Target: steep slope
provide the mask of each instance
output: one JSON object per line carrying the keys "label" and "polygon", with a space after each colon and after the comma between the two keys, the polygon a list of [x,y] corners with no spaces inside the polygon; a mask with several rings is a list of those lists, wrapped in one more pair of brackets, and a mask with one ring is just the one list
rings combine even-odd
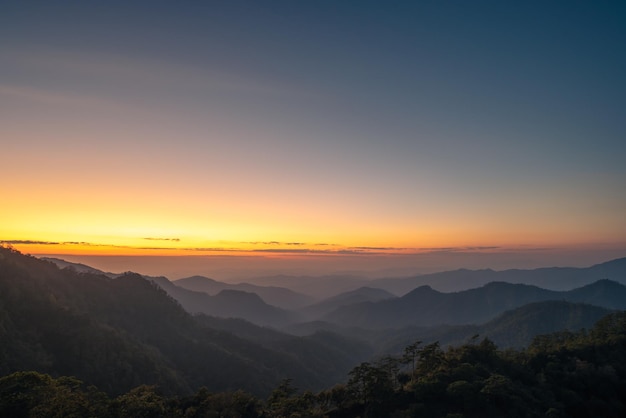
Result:
{"label": "steep slope", "polygon": [[398,330],[382,331],[376,338],[372,339],[379,354],[400,352],[403,348],[416,341],[421,341],[425,344],[437,341],[444,345],[460,345],[468,342],[478,335],[480,339],[489,338],[501,349],[527,347],[536,336],[568,330],[573,332],[583,329],[591,329],[597,321],[612,311],[607,309],[587,304],[559,301],[546,301],[542,302],[531,303],[515,309],[507,311],[490,321],[480,325],[460,325],[452,326],[446,325],[431,327],[408,327]]}
{"label": "steep slope", "polygon": [[591,329],[597,321],[611,312],[612,310],[583,303],[577,303],[562,301],[546,301],[529,304],[504,313],[493,320],[481,326],[478,333],[494,341],[500,348],[520,348],[528,346],[535,336],[566,330],[574,332],[583,329]]}
{"label": "steep slope", "polygon": [[173,284],[186,289],[206,293],[210,295],[215,295],[224,290],[235,290],[257,294],[266,303],[284,309],[294,309],[302,307],[313,302],[313,298],[309,296],[295,292],[286,288],[271,286],[259,286],[247,283],[241,283],[235,284],[220,282],[213,279],[202,276],[193,276],[191,277],[175,280]]}
{"label": "steep slope", "polygon": [[[73,375],[110,393],[120,393],[140,384],[157,384],[165,393],[184,393],[202,386],[214,391],[243,389],[264,396],[283,379],[292,378],[299,387],[318,388],[334,384],[318,371],[327,369],[328,360],[337,354],[337,348],[318,344],[309,349],[317,351],[317,356],[308,356],[304,361],[296,355],[287,356],[281,352],[221,330],[213,329],[188,313],[159,287],[138,275],[130,273],[116,279],[67,269],[61,270],[54,264],[21,254],[9,248],[0,247],[0,364],[0,373],[5,374],[21,370],[34,370],[55,375]],[[309,347],[306,341],[293,336],[292,344],[303,344],[303,352]]]}
{"label": "steep slope", "polygon": [[476,324],[487,321],[503,312],[529,303],[550,300],[564,300],[596,304],[600,306],[615,309],[626,309],[625,287],[617,282],[601,281],[569,292],[558,292],[527,285],[495,282],[476,289],[453,293],[441,293],[428,286],[419,287],[401,298],[373,303],[369,302],[342,307],[325,316],[324,320],[347,326],[356,326],[366,328],[399,328],[407,326],[419,326]]}
{"label": "steep slope", "polygon": [[[180,281],[172,282],[164,276],[157,277],[142,276],[146,279],[155,283],[162,288],[182,305],[184,309],[191,313],[201,313],[223,317],[231,317],[245,319],[259,325],[267,325],[279,327],[299,319],[299,316],[291,312],[269,305],[251,292],[240,292],[220,294],[222,290],[229,288],[226,284],[196,275],[194,280],[215,284],[215,289],[219,289],[213,297],[201,291],[194,291],[177,285]],[[105,275],[112,278],[117,278],[123,276],[122,274],[106,273],[86,265],[68,262],[62,259],[45,257],[40,259],[52,262],[61,268],[69,268],[78,272],[82,272]],[[288,293],[288,289],[283,289]]]}
{"label": "steep slope", "polygon": [[362,361],[367,360],[372,353],[372,348],[368,343],[361,340],[326,331],[315,332],[303,337],[298,337],[272,329],[257,326],[240,319],[228,319],[204,316],[197,318],[211,328],[227,331],[239,337],[253,341],[269,349],[279,352],[284,356],[289,357],[302,364],[302,368],[316,367],[314,373],[326,376],[329,381],[339,382],[343,380],[352,367]]}
{"label": "steep slope", "polygon": [[612,309],[626,309],[626,286],[610,280],[604,279],[580,288],[567,292],[567,300],[601,306]]}
{"label": "steep slope", "polygon": [[41,261],[42,260],[48,261],[53,263],[62,269],[66,268],[70,268],[82,273],[90,273],[100,275],[104,275],[109,277],[114,278],[121,274],[108,273],[84,264],[71,262],[59,258],[49,257],[40,257]]}

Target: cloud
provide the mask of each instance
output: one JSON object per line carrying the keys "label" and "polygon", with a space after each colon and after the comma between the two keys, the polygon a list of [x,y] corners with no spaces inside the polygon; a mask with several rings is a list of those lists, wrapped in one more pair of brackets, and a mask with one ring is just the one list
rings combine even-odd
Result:
{"label": "cloud", "polygon": [[155,241],[172,241],[177,242],[181,241],[180,238],[171,238],[153,237],[145,237],[142,239],[146,240]]}
{"label": "cloud", "polygon": [[415,250],[440,253],[466,252],[489,251],[491,250],[502,249],[502,247],[496,246],[460,246],[456,247],[424,247],[418,248]]}
{"label": "cloud", "polygon": [[360,246],[356,247],[351,247],[352,249],[357,250],[363,250],[367,251],[371,250],[380,251],[386,251],[393,250],[397,251],[406,250],[409,248],[397,247],[375,247],[363,246]]}
{"label": "cloud", "polygon": [[244,241],[239,243],[241,243],[241,244],[262,245],[284,245],[297,246],[308,245],[302,242],[291,242],[269,241]]}
{"label": "cloud", "polygon": [[288,249],[282,248],[272,249],[269,248],[265,249],[254,249],[249,251],[253,252],[257,252],[256,253],[260,252],[273,253],[308,253],[320,251],[320,252],[323,250],[303,249]]}
{"label": "cloud", "polygon": [[[73,245],[134,250],[157,251],[172,251],[232,254],[239,254],[308,255],[328,255],[371,256],[411,256],[427,254],[442,254],[491,252],[495,250],[502,251],[507,251],[512,249],[498,246],[466,246],[434,247],[418,247],[414,248],[385,246],[356,246],[352,247],[335,244],[319,243],[309,243],[293,241],[286,242],[276,241],[253,241],[231,242],[219,242],[224,246],[194,247],[187,247],[167,246],[168,242],[180,242],[181,238],[169,237],[142,237],[143,240],[154,242],[163,242],[164,246],[136,246],[70,241],[16,240],[0,240],[1,243],[20,245],[47,245],[54,246]],[[250,245],[257,246],[250,249]]]}
{"label": "cloud", "polygon": [[52,246],[57,245],[79,245],[84,246],[105,247],[133,248],[132,247],[112,245],[106,244],[95,243],[80,241],[54,241],[32,240],[0,240],[0,243],[15,245],[48,245]]}
{"label": "cloud", "polygon": [[26,240],[0,240],[0,242],[7,244],[16,245],[59,245],[64,244],[60,242],[48,241]]}
{"label": "cloud", "polygon": [[[360,249],[355,247],[355,248],[320,249],[314,248],[265,248],[249,250],[250,252],[259,253],[289,254],[317,254],[340,255],[376,255],[389,254],[388,252],[371,250]],[[393,248],[387,248],[388,251],[396,250]]]}
{"label": "cloud", "polygon": [[[224,247],[184,247],[162,246],[158,247],[150,246],[133,246],[85,242],[69,241],[48,241],[26,240],[5,240],[4,242],[9,244],[24,245],[77,245],[95,247],[103,247],[123,249],[146,250],[198,252],[241,253],[292,254],[313,254],[344,255],[365,255],[388,254],[398,251],[403,251],[407,249],[403,248],[387,247],[344,247],[339,245],[322,243],[309,244],[301,242],[260,241],[250,242],[240,242],[240,244],[263,246],[269,246],[272,248],[249,248],[236,246]],[[143,237],[142,239],[149,241],[175,242],[179,242],[180,238],[160,237]]]}

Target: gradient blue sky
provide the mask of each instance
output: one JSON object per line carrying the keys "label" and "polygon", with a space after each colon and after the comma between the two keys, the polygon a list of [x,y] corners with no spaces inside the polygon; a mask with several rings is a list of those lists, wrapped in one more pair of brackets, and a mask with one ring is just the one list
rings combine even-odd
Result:
{"label": "gradient blue sky", "polygon": [[[331,253],[374,253],[374,247],[411,254],[441,248],[470,252],[479,247],[525,250],[576,248],[570,260],[575,264],[583,247],[600,257],[626,252],[626,53],[626,3],[567,1],[430,1],[380,2],[366,1],[46,2],[2,1],[0,18],[0,163],[6,173],[1,184],[0,237],[32,253],[73,253],[86,249],[50,242],[81,243],[95,248],[126,248],[131,253],[142,252],[141,240],[154,237],[162,249],[296,253],[287,243],[299,243],[298,253],[324,253],[324,245],[332,244]],[[49,243],[37,248],[31,241]]]}

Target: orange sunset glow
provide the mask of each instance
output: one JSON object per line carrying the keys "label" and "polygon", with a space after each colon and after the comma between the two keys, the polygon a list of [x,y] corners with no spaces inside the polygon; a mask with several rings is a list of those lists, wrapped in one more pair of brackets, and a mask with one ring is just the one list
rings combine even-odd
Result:
{"label": "orange sunset glow", "polygon": [[[91,25],[79,26],[80,19],[47,18],[48,10],[31,18],[6,18],[0,58],[0,165],[4,172],[0,188],[0,240],[30,254],[160,256],[217,255],[300,258],[308,256],[416,256],[407,268],[422,270],[420,255],[434,252],[503,254],[503,266],[516,267],[543,265],[548,259],[536,256],[539,248],[567,263],[597,262],[626,251],[626,206],[623,133],[624,119],[591,107],[619,108],[624,99],[623,77],[611,78],[616,65],[612,38],[596,33],[604,48],[579,49],[574,27],[571,42],[555,39],[550,25],[539,47],[503,22],[488,21],[494,37],[473,26],[461,36],[457,24],[435,25],[410,11],[371,28],[373,16],[327,22],[328,39],[317,36],[316,24],[294,11],[274,14],[259,9],[246,16],[222,10],[227,17],[209,31],[213,15],[181,10],[175,16],[156,8],[147,15],[135,9],[116,22],[116,31],[106,31],[110,15],[84,15]],[[151,20],[165,19],[178,36],[171,38]],[[505,50],[499,40],[503,30],[510,38]],[[536,73],[524,71],[526,62],[535,62]],[[594,255],[580,259],[582,248]]]}

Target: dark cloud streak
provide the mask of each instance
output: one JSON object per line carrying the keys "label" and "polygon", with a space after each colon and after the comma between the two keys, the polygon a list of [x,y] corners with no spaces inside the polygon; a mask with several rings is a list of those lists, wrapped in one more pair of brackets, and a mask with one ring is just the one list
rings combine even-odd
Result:
{"label": "dark cloud streak", "polygon": [[[320,243],[265,241],[239,242],[239,244],[272,246],[272,248],[240,248],[236,246],[226,247],[185,247],[161,246],[163,247],[120,245],[73,241],[14,240],[0,240],[0,243],[12,245],[46,245],[50,246],[77,245],[89,247],[104,247],[120,249],[154,251],[172,251],[233,254],[238,253],[258,254],[311,255],[392,256],[410,256],[422,254],[434,254],[477,253],[497,250],[506,251],[511,249],[496,246],[421,247],[416,248],[381,246],[361,246],[347,247],[336,244]],[[180,242],[179,238],[145,237],[141,239],[151,241]]]}
{"label": "dark cloud streak", "polygon": [[168,241],[179,242],[181,241],[180,238],[170,238],[152,237],[145,237],[142,239],[146,240],[155,241]]}

